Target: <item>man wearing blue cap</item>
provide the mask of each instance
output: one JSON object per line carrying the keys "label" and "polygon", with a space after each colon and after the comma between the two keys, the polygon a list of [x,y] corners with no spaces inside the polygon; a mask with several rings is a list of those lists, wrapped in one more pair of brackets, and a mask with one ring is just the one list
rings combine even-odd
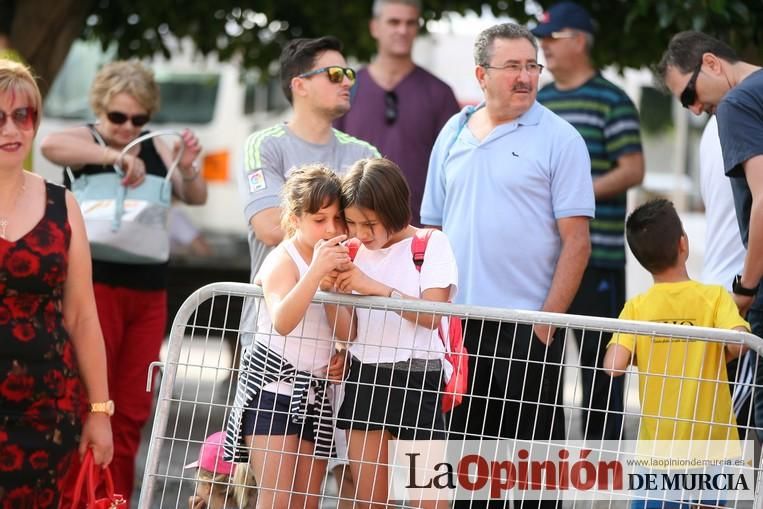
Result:
{"label": "man wearing blue cap", "polygon": [[[632,102],[620,88],[604,78],[592,64],[590,54],[593,44],[595,27],[592,18],[584,8],[572,2],[560,2],[546,12],[532,32],[540,41],[547,65],[555,81],[539,90],[538,101],[572,124],[584,138],[590,155],[597,214],[590,224],[592,251],[582,282],[569,311],[574,314],[617,318],[625,302],[625,256],[624,223],[626,211],[626,193],[628,189],[641,183],[644,175],[644,161],[640,139],[638,114]],[[580,365],[582,369],[583,405],[590,410],[583,414],[582,431],[586,439],[620,439],[622,432],[623,390],[622,379],[611,379],[595,368],[600,367],[610,335],[594,331],[575,331],[580,349]]]}

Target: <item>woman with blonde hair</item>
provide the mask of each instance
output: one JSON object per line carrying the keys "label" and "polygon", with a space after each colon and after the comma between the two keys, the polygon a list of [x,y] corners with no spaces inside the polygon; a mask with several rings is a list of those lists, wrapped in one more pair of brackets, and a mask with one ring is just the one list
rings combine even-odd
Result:
{"label": "woman with blonde hair", "polygon": [[[0,456],[3,464],[0,479],[0,507],[56,507],[61,489],[61,477],[79,447],[80,456],[88,449],[92,449],[96,464],[109,465],[113,452],[109,415],[97,410],[109,400],[103,339],[97,317],[91,279],[90,253],[80,209],[71,192],[23,170],[23,163],[31,148],[40,120],[41,96],[33,77],[24,65],[0,58]],[[95,408],[81,422],[79,408],[81,397]],[[80,377],[86,393],[80,392]]]}
{"label": "woman with blonde hair", "polygon": [[[153,395],[139,388],[144,386],[150,363],[158,359],[167,321],[167,263],[124,263],[95,258],[93,262],[93,277],[98,314],[106,343],[109,388],[115,403],[115,413],[112,420],[116,441],[112,469],[116,491],[128,497],[133,492],[135,463],[142,428],[149,416]],[[90,91],[90,102],[97,119],[97,123],[71,128],[48,136],[41,142],[42,153],[52,162],[71,168],[75,177],[113,172],[117,162],[124,171],[123,186],[136,187],[143,183],[147,173],[164,178],[180,145],[172,147],[157,138],[148,139],[137,145],[118,162],[122,150],[135,139],[149,132],[143,128],[159,108],[159,88],[151,71],[138,61],[116,61],[103,66],[96,75]],[[171,177],[173,196],[189,205],[205,203],[207,189],[196,162],[202,147],[192,131],[186,130],[181,134],[185,147],[176,172]],[[137,237],[135,243],[146,242]]]}

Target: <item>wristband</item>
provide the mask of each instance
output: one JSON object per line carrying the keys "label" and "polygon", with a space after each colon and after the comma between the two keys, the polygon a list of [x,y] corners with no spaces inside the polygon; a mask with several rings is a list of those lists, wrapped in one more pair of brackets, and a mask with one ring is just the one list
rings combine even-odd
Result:
{"label": "wristband", "polygon": [[195,159],[191,165],[193,172],[191,176],[185,176],[181,170],[181,177],[184,182],[190,182],[196,180],[200,174],[201,169],[199,163]]}
{"label": "wristband", "polygon": [[737,274],[734,279],[732,285],[732,292],[735,294],[750,297],[752,297],[756,295],[758,291],[759,285],[754,286],[756,287],[750,288],[744,287],[741,282],[741,274]]}

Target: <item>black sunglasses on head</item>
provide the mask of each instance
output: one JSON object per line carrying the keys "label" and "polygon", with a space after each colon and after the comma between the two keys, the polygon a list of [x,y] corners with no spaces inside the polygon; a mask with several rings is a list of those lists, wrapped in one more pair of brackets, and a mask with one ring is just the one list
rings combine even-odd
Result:
{"label": "black sunglasses on head", "polygon": [[697,96],[696,91],[696,83],[697,79],[702,67],[702,62],[695,69],[680,96],[680,101],[683,107],[689,109],[696,101]]}
{"label": "black sunglasses on head", "polygon": [[106,113],[106,116],[111,123],[119,125],[123,124],[129,120],[131,121],[132,125],[136,127],[140,127],[148,123],[150,119],[150,115],[146,114],[141,114],[130,116],[122,112],[116,111],[111,111]]}
{"label": "black sunglasses on head", "polygon": [[385,112],[384,110],[385,121],[387,125],[391,125],[395,123],[397,119],[398,115],[398,99],[397,94],[393,91],[386,91],[385,94]]}

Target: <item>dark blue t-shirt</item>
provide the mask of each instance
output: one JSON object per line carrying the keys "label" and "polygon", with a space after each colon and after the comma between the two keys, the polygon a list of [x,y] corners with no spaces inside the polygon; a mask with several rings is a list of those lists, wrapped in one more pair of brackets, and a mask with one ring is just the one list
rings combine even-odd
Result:
{"label": "dark blue t-shirt", "polygon": [[743,243],[747,248],[752,200],[751,192],[744,173],[743,163],[748,160],[763,153],[763,69],[753,73],[726,94],[718,106],[716,113],[726,175],[730,178],[734,197],[736,212]]}

